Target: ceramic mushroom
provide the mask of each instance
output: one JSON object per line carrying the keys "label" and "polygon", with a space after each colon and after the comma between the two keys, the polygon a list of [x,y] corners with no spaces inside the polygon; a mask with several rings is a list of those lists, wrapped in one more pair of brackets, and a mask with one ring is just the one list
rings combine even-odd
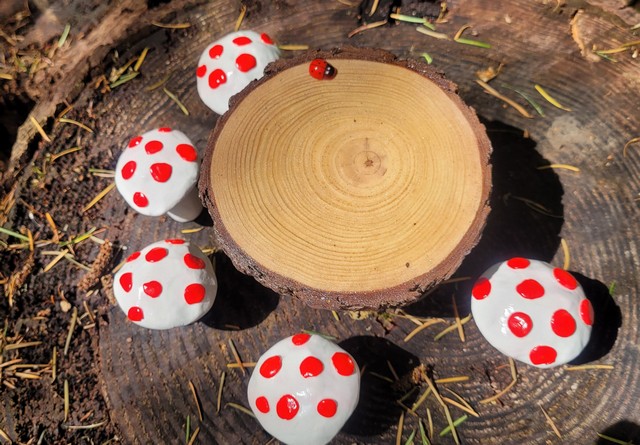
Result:
{"label": "ceramic mushroom", "polygon": [[264,353],[258,361],[248,385],[248,397],[251,408],[263,428],[277,439],[288,445],[321,445],[327,443],[336,435],[353,412],[358,402],[360,381],[359,369],[354,359],[340,347],[318,335],[300,333],[280,341]]}
{"label": "ceramic mushroom", "polygon": [[132,138],[124,149],[117,162],[115,178],[117,189],[129,205],[139,213],[149,216],[158,216],[166,214],[178,222],[186,222],[195,219],[202,210],[202,204],[198,196],[196,185],[199,169],[199,155],[189,138],[182,132],[163,127]]}
{"label": "ceramic mushroom", "polygon": [[244,89],[250,82],[263,76],[265,66],[279,58],[279,50],[271,38],[265,33],[259,34],[253,31],[238,31],[227,35],[207,46],[200,57],[196,72],[198,93],[204,103],[217,114],[223,114],[228,110],[230,98]]}
{"label": "ceramic mushroom", "polygon": [[196,247],[180,239],[169,239],[150,244],[143,249],[132,253],[115,276],[113,288],[117,302],[129,319],[140,326],[151,329],[168,329],[189,324],[199,319],[207,313],[213,304],[217,291],[217,282],[213,266],[207,257]]}
{"label": "ceramic mushroom", "polygon": [[490,344],[504,354],[525,363],[542,368],[548,368],[564,364],[577,357],[589,341],[594,319],[593,309],[582,288],[573,275],[563,269],[554,267],[543,261],[521,258],[513,258],[488,268],[476,282],[472,291],[471,308],[476,325]]}

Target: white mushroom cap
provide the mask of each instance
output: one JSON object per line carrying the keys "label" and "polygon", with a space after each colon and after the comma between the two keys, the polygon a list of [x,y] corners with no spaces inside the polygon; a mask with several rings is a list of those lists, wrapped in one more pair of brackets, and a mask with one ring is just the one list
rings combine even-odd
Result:
{"label": "white mushroom cap", "polygon": [[196,247],[180,239],[168,239],[153,243],[130,255],[123,266],[114,277],[113,290],[119,305],[130,320],[143,327],[151,329],[169,329],[174,327],[187,325],[199,319],[209,311],[214,302],[217,291],[217,282],[213,266],[207,257]]}
{"label": "white mushroom cap", "polygon": [[279,50],[270,37],[266,34],[245,30],[231,33],[214,42],[205,48],[199,60],[196,72],[198,93],[203,102],[212,110],[218,114],[223,114],[228,110],[230,98],[244,89],[250,82],[263,76],[265,67],[279,58]]}
{"label": "white mushroom cap", "polygon": [[190,139],[182,132],[163,127],[132,138],[119,157],[116,168],[115,181],[119,192],[130,206],[140,213],[149,216],[159,216],[167,213],[173,218],[181,222],[193,220],[201,213],[202,205],[197,195],[196,182],[199,170],[199,156]]}
{"label": "white mushroom cap", "polygon": [[253,412],[264,429],[279,440],[288,445],[322,445],[330,441],[339,431],[354,411],[359,399],[360,377],[358,365],[353,358],[340,347],[318,335],[301,333],[280,341],[264,353],[258,361],[248,385],[248,399]]}
{"label": "white mushroom cap", "polygon": [[480,331],[490,344],[504,354],[525,363],[542,368],[547,368],[562,365],[577,357],[589,341],[594,317],[592,306],[577,280],[568,272],[542,261],[522,258],[514,258],[490,267],[476,282],[472,291],[471,308],[474,320]]}

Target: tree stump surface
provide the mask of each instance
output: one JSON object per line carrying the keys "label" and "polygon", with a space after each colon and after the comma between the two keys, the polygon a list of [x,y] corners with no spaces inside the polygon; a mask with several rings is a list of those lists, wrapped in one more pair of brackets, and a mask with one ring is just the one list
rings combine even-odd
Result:
{"label": "tree stump surface", "polygon": [[[357,7],[338,1],[251,1],[242,28],[266,32],[280,44],[304,44],[326,50],[347,45],[384,49],[402,58],[417,58],[426,51],[484,123],[493,148],[491,209],[480,241],[452,277],[462,279],[441,286],[401,312],[331,311],[310,308],[295,298],[278,295],[237,271],[222,252],[215,255],[220,290],[212,311],[203,320],[186,328],[160,332],[139,329],[109,302],[108,274],[127,254],[159,239],[183,237],[202,248],[218,248],[207,216],[187,224],[135,214],[115,191],[84,212],[83,207],[113,180],[90,174],[89,168],[113,169],[120,151],[131,137],[155,127],[170,126],[185,132],[202,151],[218,118],[197,97],[194,74],[199,53],[208,43],[233,30],[240,4],[223,0],[146,4],[132,0],[120,10],[130,19],[105,47],[95,45],[97,59],[74,56],[82,75],[74,78],[74,89],[61,82],[36,110],[52,142],[46,144],[25,121],[16,145],[9,169],[2,178],[3,200],[2,227],[30,229],[38,242],[54,235],[44,215],[50,213],[65,240],[98,227],[98,236],[114,243],[105,267],[95,262],[100,246],[87,240],[72,246],[75,260],[101,270],[108,278],[94,283],[89,294],[76,286],[87,272],[63,259],[46,273],[42,269],[53,259],[42,251],[63,249],[55,244],[34,249],[32,272],[12,294],[13,306],[7,305],[7,287],[0,307],[25,339],[45,342],[22,353],[46,363],[57,346],[57,377],[24,382],[0,394],[0,428],[17,442],[44,435],[56,444],[117,436],[124,443],[183,443],[187,423],[192,434],[199,427],[196,443],[265,444],[270,439],[252,417],[234,408],[234,403],[247,407],[246,387],[251,371],[231,367],[234,347],[244,362],[256,361],[263,351],[280,339],[305,328],[332,336],[365,367],[360,406],[333,444],[394,444],[402,408],[396,402],[413,388],[412,371],[422,363],[434,379],[468,375],[469,380],[437,386],[443,395],[454,398],[445,388],[455,391],[479,411],[456,428],[464,444],[600,443],[596,431],[625,440],[640,441],[640,375],[637,371],[640,354],[639,255],[637,240],[640,156],[638,144],[624,145],[638,136],[639,61],[629,51],[594,57],[593,48],[610,49],[637,39],[638,12],[615,1],[449,1],[447,21],[437,28],[451,37],[462,25],[472,24],[470,38],[492,43],[490,50],[422,36],[408,23],[378,27],[347,37],[357,26]],[[518,255],[569,265],[587,292],[597,314],[592,341],[578,363],[613,365],[613,369],[568,370],[565,366],[544,371],[519,364],[517,383],[495,403],[480,404],[512,381],[507,360],[486,343],[471,320],[464,325],[464,343],[455,330],[435,341],[434,336],[454,321],[453,299],[461,317],[468,315],[471,281],[493,263]],[[150,49],[137,77],[105,94],[93,87],[99,76],[139,55],[145,46]],[[475,83],[475,71],[505,65],[491,85],[528,108],[534,117],[529,120],[486,92]],[[11,278],[29,262],[29,249],[3,249],[2,276]],[[437,437],[447,424],[439,404],[430,396],[416,412],[424,420],[427,406],[434,417],[435,443],[453,443],[451,436]],[[66,299],[83,315],[86,307],[95,312],[95,327],[83,316],[75,327],[67,356],[63,353],[72,311],[61,310]],[[65,116],[90,126],[93,133],[56,119],[65,99],[74,107]],[[437,317],[444,320],[404,340],[417,326],[410,318]],[[544,116],[539,116],[507,85],[529,94],[544,108]],[[555,108],[536,93],[532,85],[539,84],[571,112]],[[188,117],[160,88],[145,90],[167,77],[164,87],[176,95],[189,111]],[[150,25],[149,17],[168,23],[191,23],[188,29],[163,29]],[[405,416],[402,444],[418,426],[416,416]],[[427,388],[423,381],[402,403],[410,407]],[[67,380],[70,391],[68,419],[63,415],[63,382]],[[52,160],[47,156],[77,146],[83,149]],[[107,422],[85,431],[58,426],[86,425]],[[563,437],[556,437],[542,410],[548,414]],[[553,164],[570,164],[581,171],[547,167]],[[465,413],[451,406],[454,419]],[[79,38],[66,51],[80,48]],[[202,418],[190,386],[195,388]],[[35,401],[49,396],[46,406]]]}
{"label": "tree stump surface", "polygon": [[[201,172],[200,190],[213,218],[216,239],[238,269],[251,275],[280,294],[299,297],[312,306],[333,309],[375,309],[412,302],[455,272],[463,258],[477,242],[487,216],[490,187],[490,143],[474,112],[455,95],[455,86],[430,69],[426,63],[397,60],[391,53],[369,49],[345,48],[328,51],[313,51],[292,59],[283,59],[267,68],[267,74],[234,98],[234,106],[220,119],[210,139]],[[339,75],[321,82],[309,76],[309,62],[319,58],[328,62]]]}

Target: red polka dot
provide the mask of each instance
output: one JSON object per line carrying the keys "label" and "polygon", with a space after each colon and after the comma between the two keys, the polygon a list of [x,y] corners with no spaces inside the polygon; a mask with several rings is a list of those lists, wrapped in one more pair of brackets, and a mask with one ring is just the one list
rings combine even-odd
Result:
{"label": "red polka dot", "polygon": [[507,261],[507,265],[512,269],[523,269],[527,268],[530,264],[530,261],[527,259],[519,257],[515,257]]}
{"label": "red polka dot", "polygon": [[126,262],[130,262],[135,260],[139,257],[141,253],[138,251],[133,253],[126,259]]}
{"label": "red polka dot", "polygon": [[168,250],[166,248],[162,247],[153,247],[145,256],[146,261],[151,262],[156,262],[160,261],[165,258],[168,254]]}
{"label": "red polka dot", "polygon": [[516,336],[521,338],[526,336],[531,330],[533,326],[532,320],[530,316],[525,313],[521,312],[515,312],[509,316],[508,321],[508,326],[511,332]]}
{"label": "red polka dot", "polygon": [[330,399],[323,399],[318,403],[317,408],[317,412],[322,416],[327,418],[331,418],[336,414],[337,410],[337,401]]}
{"label": "red polka dot", "polygon": [[218,59],[222,54],[224,50],[223,46],[218,44],[209,49],[209,54],[210,58],[214,59]]}
{"label": "red polka dot", "polygon": [[196,70],[196,76],[199,78],[205,77],[207,69],[205,65],[200,65]]}
{"label": "red polka dot", "polygon": [[227,81],[226,73],[220,69],[216,69],[210,73],[208,79],[208,83],[211,89],[215,89],[222,85],[226,83]]}
{"label": "red polka dot", "polygon": [[321,374],[324,368],[322,361],[315,357],[309,356],[302,361],[300,365],[300,372],[303,378],[315,377]]}
{"label": "red polka dot", "polygon": [[564,287],[570,290],[576,289],[578,285],[577,281],[572,274],[560,268],[556,268],[552,271],[557,282]]}
{"label": "red polka dot", "polygon": [[136,192],[133,196],[133,201],[136,206],[140,207],[144,207],[148,206],[149,202],[148,199],[145,194],[144,194],[140,192]]}
{"label": "red polka dot", "polygon": [[203,301],[206,295],[206,291],[205,287],[201,284],[197,283],[189,284],[185,289],[184,294],[185,301],[189,304],[195,304],[199,303]]}
{"label": "red polka dot", "polygon": [[582,320],[586,325],[593,326],[594,314],[593,308],[589,300],[584,299],[580,302],[579,313],[580,311],[580,316]]}
{"label": "red polka dot", "polygon": [[186,144],[180,144],[176,147],[176,151],[180,157],[184,160],[188,162],[195,162],[198,157],[197,153],[195,149],[192,145]]}
{"label": "red polka dot", "polygon": [[128,146],[130,148],[132,148],[138,145],[139,145],[142,140],[142,136],[136,136],[129,141]]}
{"label": "red polka dot", "polygon": [[332,362],[335,368],[338,373],[343,376],[349,376],[353,374],[355,370],[355,366],[353,361],[351,357],[347,353],[341,352],[336,352],[332,357]]}
{"label": "red polka dot", "polygon": [[252,54],[243,53],[236,58],[236,65],[238,69],[242,72],[247,72],[256,67],[257,63],[256,59]]}
{"label": "red polka dot", "polygon": [[167,133],[172,131],[173,130],[169,127],[160,127],[162,128],[158,128],[158,132]]}
{"label": "red polka dot", "polygon": [[270,36],[265,33],[262,33],[261,36],[261,40],[266,44],[272,45],[274,42],[271,38]]}
{"label": "red polka dot", "polygon": [[120,276],[119,281],[119,282],[121,286],[124,290],[125,292],[129,292],[132,288],[132,274],[131,272],[127,272]]}
{"label": "red polka dot", "polygon": [[472,293],[473,297],[478,300],[482,300],[489,296],[491,289],[491,284],[489,280],[484,277],[480,277],[476,282],[473,288]]}
{"label": "red polka dot", "polygon": [[121,176],[122,174],[123,179],[127,180],[131,178],[134,175],[137,165],[135,161],[128,161],[123,167],[121,171]]}
{"label": "red polka dot", "polygon": [[188,253],[183,257],[184,262],[188,268],[193,269],[204,269],[205,267],[205,261],[204,261],[200,258],[189,253]]}
{"label": "red polka dot", "polygon": [[143,284],[144,293],[153,298],[155,298],[159,297],[162,292],[162,284],[157,281],[151,281]]}
{"label": "red polka dot", "polygon": [[150,166],[150,172],[152,177],[155,181],[163,183],[168,181],[171,177],[172,173],[172,165],[165,163],[155,163]]}
{"label": "red polka dot", "polygon": [[245,36],[241,36],[234,39],[233,38],[233,43],[239,46],[242,46],[250,44],[252,42],[251,39]]}
{"label": "red polka dot", "polygon": [[183,239],[167,239],[164,241],[170,244],[179,245],[186,243],[185,242]]}
{"label": "red polka dot", "polygon": [[295,335],[294,335],[291,340],[294,345],[299,346],[304,344],[309,341],[309,340],[311,336],[312,335],[304,333],[300,333]]}
{"label": "red polka dot", "polygon": [[261,396],[256,399],[255,403],[256,407],[261,413],[265,414],[269,412],[270,411],[270,407],[268,401],[265,396]]}
{"label": "red polka dot", "polygon": [[530,352],[529,357],[531,361],[534,365],[549,365],[554,363],[557,357],[557,353],[555,349],[549,346],[540,345],[533,348]]}
{"label": "red polka dot", "polygon": [[145,151],[149,154],[154,154],[162,150],[163,146],[162,142],[161,142],[157,140],[153,140],[145,144]]}
{"label": "red polka dot", "polygon": [[282,366],[282,360],[280,356],[272,356],[265,360],[260,367],[259,371],[261,375],[265,378],[271,378],[275,376],[280,370]]}
{"label": "red polka dot", "polygon": [[551,322],[551,328],[555,334],[561,337],[569,337],[575,333],[576,329],[576,322],[569,312],[563,309],[559,309],[552,315]]}
{"label": "red polka dot", "polygon": [[136,306],[132,306],[128,311],[128,315],[127,313],[128,318],[132,321],[137,322],[141,321],[144,317],[144,316],[143,312],[141,308]]}
{"label": "red polka dot", "polygon": [[544,295],[545,291],[542,285],[537,281],[533,279],[526,279],[516,286],[516,290],[523,298],[530,299],[536,299],[541,297]]}
{"label": "red polka dot", "polygon": [[285,395],[281,397],[277,403],[276,408],[277,415],[284,420],[290,420],[294,418],[297,413],[299,409],[299,405],[296,399],[291,395]]}

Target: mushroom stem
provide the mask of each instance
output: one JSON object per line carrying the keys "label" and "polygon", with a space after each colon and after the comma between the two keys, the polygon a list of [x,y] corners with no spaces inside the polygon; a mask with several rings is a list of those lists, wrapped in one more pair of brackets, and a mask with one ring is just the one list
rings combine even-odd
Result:
{"label": "mushroom stem", "polygon": [[198,195],[198,192],[195,186],[189,190],[181,201],[177,205],[167,212],[167,215],[176,221],[181,222],[188,222],[197,218],[201,212],[203,207]]}

